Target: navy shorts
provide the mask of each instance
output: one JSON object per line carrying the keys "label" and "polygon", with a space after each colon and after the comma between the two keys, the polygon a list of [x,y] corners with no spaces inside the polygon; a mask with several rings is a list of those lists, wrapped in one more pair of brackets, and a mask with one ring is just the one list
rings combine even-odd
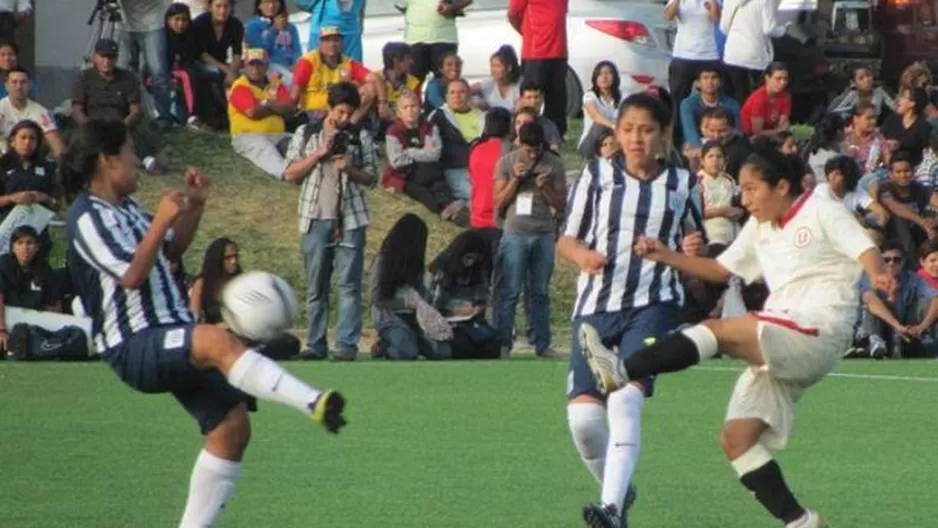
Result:
{"label": "navy shorts", "polygon": [[256,410],[256,403],[254,399],[229,384],[225,376],[216,369],[198,370],[189,360],[194,324],[147,328],[136,333],[120,345],[106,352],[102,357],[125,383],[134,389],[144,393],[171,393],[186,410],[198,423],[203,435],[213,430],[225,417],[231,409],[245,402],[250,410]]}
{"label": "navy shorts", "polygon": [[[649,338],[659,338],[677,329],[682,323],[681,312],[677,304],[671,303],[650,305],[639,308],[614,312],[593,314],[575,318],[573,322],[573,334],[571,348],[570,368],[567,381],[567,398],[572,399],[581,395],[588,395],[600,399],[604,399],[590,368],[582,353],[578,337],[579,327],[584,322],[593,326],[597,331],[605,347],[618,347],[620,357],[625,358],[644,346],[644,341]],[[643,380],[646,396],[651,398],[654,388],[654,379]]]}

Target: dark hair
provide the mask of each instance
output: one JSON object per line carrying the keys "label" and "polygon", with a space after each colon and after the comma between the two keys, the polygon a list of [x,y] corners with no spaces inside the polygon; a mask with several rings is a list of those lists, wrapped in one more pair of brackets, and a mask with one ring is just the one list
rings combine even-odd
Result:
{"label": "dark hair", "polygon": [[709,151],[715,149],[719,149],[725,156],[726,152],[722,144],[718,141],[707,141],[703,143],[701,149],[701,153],[700,155],[701,159],[704,158]]}
{"label": "dark hair", "polygon": [[612,129],[605,127],[601,127],[600,131],[597,135],[595,145],[595,151],[593,154],[594,157],[599,157],[601,153],[602,146],[606,139],[610,137],[615,137],[614,131]]}
{"label": "dark hair", "polygon": [[863,71],[867,71],[873,74],[872,70],[869,66],[862,64],[854,66],[851,70],[851,75],[850,77],[852,82],[854,81],[859,73]]}
{"label": "dark hair", "polygon": [[799,196],[804,190],[802,181],[804,174],[803,165],[796,156],[783,154],[770,144],[759,142],[753,145],[753,151],[745,160],[741,168],[749,167],[761,175],[761,179],[774,188],[783,180],[789,182],[789,196]]}
{"label": "dark hair", "polygon": [[518,83],[521,78],[521,72],[520,63],[516,52],[511,45],[506,44],[497,49],[495,53],[491,55],[490,59],[496,59],[506,67],[508,76],[507,79],[510,84]]}
{"label": "dark hair", "polygon": [[926,239],[921,245],[919,249],[919,258],[923,260],[933,253],[938,252],[938,240],[934,239]]}
{"label": "dark hair", "polygon": [[516,110],[514,117],[515,122],[519,116],[523,115],[527,115],[531,117],[536,121],[539,121],[540,115],[537,110],[533,108],[528,106],[524,106]]}
{"label": "dark hair", "polygon": [[27,78],[31,78],[30,72],[25,68],[21,66],[17,65],[12,68],[6,72],[6,76],[4,81],[8,78],[10,74],[15,73],[19,73],[26,74]]}
{"label": "dark hair", "polygon": [[[284,13],[287,11],[286,6],[286,0],[276,0],[279,4],[279,8],[275,15],[279,15]],[[262,17],[263,15],[260,9],[260,4],[265,0],[255,0],[255,4],[254,13],[255,16]],[[233,7],[234,2],[232,2]]]}
{"label": "dark hair", "polygon": [[[467,230],[457,235],[442,252],[440,252],[430,265],[429,270],[432,274],[442,273],[441,285],[444,289],[452,285],[459,279],[468,279],[470,284],[487,283],[491,275],[493,266],[491,249],[489,243],[477,230]],[[468,270],[462,263],[462,257],[471,253],[479,254],[479,260]]]}
{"label": "dark hair", "polygon": [[526,123],[518,130],[518,139],[520,144],[537,148],[542,148],[546,146],[545,134],[542,126],[536,122],[531,123]]}
{"label": "dark hair", "polygon": [[230,278],[241,273],[240,262],[237,270],[230,276],[225,275],[225,252],[228,246],[238,247],[236,243],[227,237],[220,237],[211,242],[205,252],[200,273],[197,278],[201,278],[203,282],[201,297],[201,306],[204,308],[218,303],[218,295],[221,289]]}
{"label": "dark hair", "polygon": [[880,248],[880,252],[884,253],[888,251],[896,251],[902,254],[903,257],[905,257],[905,247],[900,242],[896,240],[891,239],[885,241]]}
{"label": "dark hair", "polygon": [[869,111],[876,112],[876,107],[869,101],[861,100],[856,103],[853,107],[851,111],[851,118],[859,117],[863,115]]}
{"label": "dark hair", "polygon": [[781,61],[772,61],[767,67],[764,72],[764,75],[766,78],[770,77],[776,73],[782,71],[788,72],[789,70],[787,64]]}
{"label": "dark hair", "polygon": [[462,59],[456,51],[448,51],[441,56],[436,64],[432,65],[433,71],[435,77],[442,78],[442,66],[445,61],[449,58],[454,57],[461,65]]}
{"label": "dark hair", "polygon": [[620,83],[621,81],[619,72],[616,66],[612,61],[604,60],[597,63],[592,73],[591,80],[591,91],[595,94],[598,99],[601,95],[597,84],[597,80],[603,68],[607,68],[611,70],[613,78],[612,86],[611,90],[615,104],[618,106],[622,99],[620,88]]}
{"label": "dark hair", "polygon": [[701,114],[701,124],[706,119],[713,119],[726,120],[730,126],[736,126],[735,119],[730,111],[724,107],[720,106],[710,107],[704,109]]}
{"label": "dark hair", "polygon": [[64,156],[60,170],[63,186],[69,199],[73,197],[85,189],[90,181],[96,175],[100,156],[119,156],[122,147],[129,140],[128,129],[121,120],[107,120],[91,119],[80,126],[73,134],[68,148]]}
{"label": "dark hair", "polygon": [[444,86],[444,93],[448,93],[449,85],[456,83],[463,84],[468,90],[470,87],[469,83],[465,79],[460,77],[460,78],[453,79],[446,82]]}
{"label": "dark hair", "polygon": [[928,94],[924,89],[916,87],[907,89],[903,92],[908,92],[908,98],[914,103],[914,110],[917,115],[920,115],[924,112],[930,101]]}
{"label": "dark hair", "polygon": [[29,225],[20,225],[14,229],[10,237],[8,250],[11,254],[14,244],[21,239],[27,237],[34,239],[38,245],[39,239],[39,234],[36,229]]}
{"label": "dark hair", "polygon": [[404,60],[408,57],[412,56],[412,50],[411,46],[404,42],[389,42],[382,48],[382,55],[384,68],[388,70],[393,68],[396,62]]}
{"label": "dark hair", "polygon": [[12,129],[6,139],[9,146],[8,150],[3,156],[3,166],[8,167],[7,163],[11,162],[18,165],[24,160],[12,147],[12,140],[21,130],[28,129],[33,131],[37,139],[36,148],[25,160],[34,165],[39,165],[41,161],[41,151],[43,143],[43,132],[39,124],[29,119],[18,122]]}
{"label": "dark hair", "polygon": [[840,172],[844,179],[844,187],[849,192],[855,191],[862,175],[859,166],[855,160],[845,155],[838,155],[828,160],[825,164],[823,170],[828,180],[833,172]]}
{"label": "dark hair", "polygon": [[535,91],[543,94],[543,90],[541,86],[535,81],[531,79],[523,79],[520,86],[519,91],[519,95],[523,95],[527,92],[531,91]]}
{"label": "dark hair", "polygon": [[511,114],[507,109],[500,107],[494,107],[485,113],[483,129],[479,139],[483,141],[490,138],[504,138],[509,137],[512,133],[512,118]]}
{"label": "dark hair", "polygon": [[914,171],[915,166],[914,161],[912,154],[905,150],[898,150],[893,152],[890,158],[889,163],[889,169],[893,170],[895,164],[902,162],[907,162]]}
{"label": "dark hair", "polygon": [[359,108],[362,102],[358,87],[354,84],[350,82],[340,82],[329,86],[327,94],[327,104],[329,108],[333,108],[341,104],[346,104],[355,109]]}
{"label": "dark hair", "polygon": [[836,145],[845,128],[845,124],[843,119],[839,114],[829,113],[824,115],[815,127],[811,138],[809,142],[808,149],[810,153],[815,154],[822,148],[830,150],[836,150]]}
{"label": "dark hair", "polygon": [[191,12],[189,7],[187,4],[180,2],[174,2],[168,7],[166,12],[164,16],[164,23],[168,22],[169,17],[170,18],[181,14],[185,14],[187,18],[191,21]]}
{"label": "dark hair", "polygon": [[26,264],[26,267],[35,279],[43,285],[51,272],[46,253],[42,249],[39,234],[32,226],[26,225],[21,225],[14,229],[10,237],[9,244],[9,249],[10,257],[14,259],[13,248],[15,243],[20,240],[27,237],[32,238],[37,245],[37,251],[32,261]]}
{"label": "dark hair", "polygon": [[14,52],[15,55],[19,56],[20,54],[18,46],[15,42],[7,40],[3,40],[5,41],[0,41],[0,49],[7,47],[11,48]]}
{"label": "dark hair", "polygon": [[628,96],[621,104],[616,121],[621,121],[629,109],[636,108],[644,110],[650,113],[653,120],[659,124],[662,129],[670,126],[673,112],[670,104],[665,103],[661,98],[648,93],[643,92]]}
{"label": "dark hair", "polygon": [[723,73],[720,67],[716,63],[706,62],[701,62],[698,68],[697,76],[698,80],[702,74],[707,73],[711,73],[715,74],[722,79]]}
{"label": "dark hair", "polygon": [[403,216],[395,223],[382,242],[378,255],[382,257],[382,269],[376,269],[371,271],[378,274],[378,287],[379,295],[383,298],[393,298],[399,288],[405,286],[418,287],[421,283],[423,278],[428,231],[427,225],[416,215],[409,213]]}

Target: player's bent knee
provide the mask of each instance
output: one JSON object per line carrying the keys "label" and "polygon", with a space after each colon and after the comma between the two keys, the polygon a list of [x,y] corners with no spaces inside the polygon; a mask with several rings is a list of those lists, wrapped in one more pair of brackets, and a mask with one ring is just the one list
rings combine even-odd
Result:
{"label": "player's bent knee", "polygon": [[206,325],[200,324],[194,328],[192,336],[192,360],[198,368],[217,368],[223,372],[227,372],[229,367],[247,349],[240,341],[224,328],[216,325]]}
{"label": "player's bent knee", "polygon": [[743,455],[753,446],[757,444],[761,435],[763,429],[754,423],[750,424],[750,420],[735,420],[726,423],[720,433],[720,443],[727,457],[731,460],[735,459]]}
{"label": "player's bent knee", "polygon": [[579,404],[594,404],[599,405],[603,407],[605,406],[604,402],[600,399],[592,395],[588,394],[579,394],[568,400],[568,405]]}
{"label": "player's bent knee", "polygon": [[228,412],[220,423],[206,435],[206,444],[209,451],[218,456],[227,460],[233,460],[237,461],[241,459],[250,441],[251,429],[247,408],[245,404],[239,404]]}

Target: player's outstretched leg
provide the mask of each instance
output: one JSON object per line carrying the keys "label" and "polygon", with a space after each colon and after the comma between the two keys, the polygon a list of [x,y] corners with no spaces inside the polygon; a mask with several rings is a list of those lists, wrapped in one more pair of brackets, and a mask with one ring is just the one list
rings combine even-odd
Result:
{"label": "player's outstretched leg", "polygon": [[247,349],[240,341],[222,328],[212,325],[198,325],[193,332],[191,359],[197,368],[204,369],[215,368],[225,375],[230,384],[244,392],[261,399],[280,403],[293,407],[323,426],[331,433],[337,433],[347,423],[343,416],[345,400],[339,393],[332,391],[322,392],[311,387],[282,368],[274,361],[251,349]]}

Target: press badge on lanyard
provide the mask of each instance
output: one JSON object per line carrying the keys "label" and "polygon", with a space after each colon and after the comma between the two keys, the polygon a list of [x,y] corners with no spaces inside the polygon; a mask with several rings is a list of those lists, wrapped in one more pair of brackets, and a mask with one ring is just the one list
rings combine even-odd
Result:
{"label": "press badge on lanyard", "polygon": [[533,212],[533,193],[527,192],[517,195],[515,211],[516,216],[530,216]]}

